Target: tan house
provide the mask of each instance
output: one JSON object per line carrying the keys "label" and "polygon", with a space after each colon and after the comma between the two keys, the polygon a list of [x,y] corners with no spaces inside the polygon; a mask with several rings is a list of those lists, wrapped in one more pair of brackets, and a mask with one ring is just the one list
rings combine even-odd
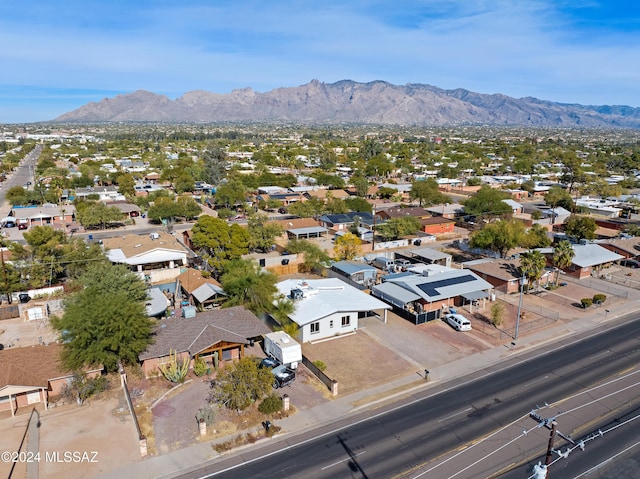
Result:
{"label": "tan house", "polygon": [[269,333],[270,329],[252,313],[241,306],[220,309],[199,313],[193,318],[167,318],[159,321],[153,335],[153,342],[139,357],[146,378],[160,375],[159,366],[168,362],[172,353],[176,354],[179,361],[188,359],[192,368],[196,359],[201,358],[210,368],[219,363],[235,360],[244,356],[245,346],[261,339],[263,335]]}
{"label": "tan house", "polygon": [[204,309],[218,306],[222,299],[226,296],[220,283],[211,277],[205,278],[199,270],[190,268],[176,277],[176,290],[179,294],[183,303],[186,302],[199,308]]}
{"label": "tan house", "polygon": [[[519,259],[514,260],[504,259],[483,259],[463,263],[463,268],[471,270],[478,276],[492,285],[496,291],[504,293],[518,293],[520,289],[520,284],[522,275],[519,269],[520,265]],[[553,280],[554,274],[549,270],[545,270],[540,278],[539,283],[543,287]]]}
{"label": "tan house", "polygon": [[189,258],[194,256],[193,252],[177,241],[173,235],[163,232],[144,235],[128,235],[121,237],[104,239],[103,243],[108,259],[113,263],[127,264],[133,271],[138,273],[142,278],[151,283],[156,283],[175,279],[181,272],[181,268],[188,265]]}
{"label": "tan house", "polygon": [[340,189],[334,189],[332,190],[319,188],[304,192],[304,196],[308,199],[316,198],[326,202],[329,198],[340,199],[342,200],[351,196],[344,190]]}
{"label": "tan house", "polygon": [[[0,351],[0,411],[11,411],[12,418],[19,408],[29,407],[42,402],[48,409],[49,398],[60,395],[73,377],[73,373],[64,367],[61,362],[62,345],[55,343],[48,345],[40,345],[5,349]],[[101,374],[103,368],[97,368],[86,371],[87,377],[95,377]]]}

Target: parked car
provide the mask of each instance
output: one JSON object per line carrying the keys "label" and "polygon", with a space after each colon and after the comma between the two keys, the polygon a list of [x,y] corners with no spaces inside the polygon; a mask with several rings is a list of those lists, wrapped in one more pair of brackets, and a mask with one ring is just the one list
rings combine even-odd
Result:
{"label": "parked car", "polygon": [[24,230],[28,229],[28,224],[26,223],[19,223],[18,225],[18,229],[20,230]]}
{"label": "parked car", "polygon": [[640,262],[635,260],[629,259],[628,260],[624,260],[621,264],[624,266],[631,268],[640,268]]}
{"label": "parked car", "polygon": [[295,381],[295,371],[285,366],[280,364],[274,358],[265,358],[260,362],[259,366],[263,368],[269,368],[274,377],[273,388],[277,389],[289,385]]}
{"label": "parked car", "polygon": [[411,266],[412,263],[409,261],[405,259],[397,259],[395,260],[394,261],[394,265],[404,270],[410,266]]}
{"label": "parked car", "polygon": [[472,329],[470,321],[466,318],[460,314],[454,313],[456,314],[446,314],[445,317],[446,322],[458,331],[469,331]]}

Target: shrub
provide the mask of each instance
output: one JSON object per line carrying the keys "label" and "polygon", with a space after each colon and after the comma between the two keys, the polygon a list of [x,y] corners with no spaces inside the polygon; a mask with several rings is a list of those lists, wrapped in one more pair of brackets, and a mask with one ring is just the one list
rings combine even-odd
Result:
{"label": "shrub", "polygon": [[600,293],[593,295],[593,303],[598,304],[602,304],[606,299],[606,295]]}
{"label": "shrub", "polygon": [[279,411],[283,408],[283,402],[282,398],[276,395],[272,394],[264,399],[258,407],[259,412],[266,414],[273,414]]}
{"label": "shrub", "polygon": [[494,302],[491,308],[491,321],[494,326],[499,326],[502,324],[504,315],[504,307],[502,303],[498,302]]}
{"label": "shrub", "polygon": [[313,363],[319,370],[324,372],[325,371],[327,366],[326,365],[323,361],[319,360],[314,360]]}
{"label": "shrub", "polygon": [[468,178],[467,183],[468,186],[478,186],[482,184],[481,178],[475,177],[470,177],[472,178]]}
{"label": "shrub", "polygon": [[206,424],[208,426],[212,425],[215,421],[216,417],[216,411],[212,406],[208,405],[199,409],[196,414],[196,419],[199,423],[202,419]]}
{"label": "shrub", "polygon": [[199,377],[200,377],[207,373],[207,369],[208,369],[204,360],[200,357],[198,357],[194,362],[193,370],[195,375]]}
{"label": "shrub", "polygon": [[582,298],[581,301],[582,307],[585,309],[593,305],[593,299],[591,298]]}

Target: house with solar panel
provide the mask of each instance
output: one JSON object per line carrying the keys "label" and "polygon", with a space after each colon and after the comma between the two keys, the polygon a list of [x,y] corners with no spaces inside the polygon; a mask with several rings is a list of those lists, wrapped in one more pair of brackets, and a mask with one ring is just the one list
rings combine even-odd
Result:
{"label": "house with solar panel", "polygon": [[406,319],[417,324],[441,318],[452,308],[465,307],[472,313],[475,309],[485,309],[487,299],[491,298],[492,285],[488,282],[469,270],[462,270],[440,267],[441,271],[427,270],[421,274],[416,274],[409,272],[384,276],[381,284],[372,286],[371,294],[392,306],[393,312]]}

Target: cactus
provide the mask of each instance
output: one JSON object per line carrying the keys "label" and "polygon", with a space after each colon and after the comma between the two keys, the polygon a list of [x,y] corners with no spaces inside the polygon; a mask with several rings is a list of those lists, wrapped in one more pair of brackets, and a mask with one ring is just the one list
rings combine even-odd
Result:
{"label": "cactus", "polygon": [[177,351],[173,350],[170,350],[169,361],[166,363],[158,366],[160,370],[166,379],[174,383],[182,382],[188,373],[189,367],[189,360],[188,355],[184,357],[180,365],[177,358]]}
{"label": "cactus", "polygon": [[200,377],[206,374],[208,369],[206,364],[204,360],[200,357],[197,357],[194,363],[193,369],[196,376]]}
{"label": "cactus", "polygon": [[218,369],[219,363],[218,351],[215,351],[213,354],[213,364],[215,369]]}

